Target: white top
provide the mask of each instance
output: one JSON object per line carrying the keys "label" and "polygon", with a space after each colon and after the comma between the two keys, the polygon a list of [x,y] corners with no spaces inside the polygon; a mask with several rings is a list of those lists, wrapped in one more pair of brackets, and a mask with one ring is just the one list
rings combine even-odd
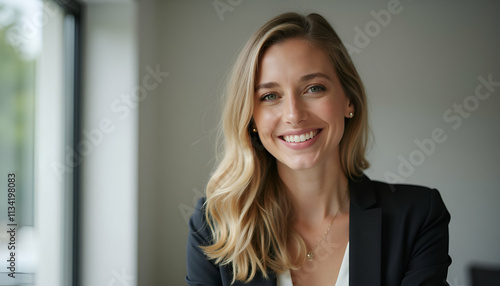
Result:
{"label": "white top", "polygon": [[[337,280],[335,284],[335,286],[348,286],[349,284],[349,242],[348,242],[339,272]],[[287,271],[277,276],[277,286],[293,286],[291,275],[289,270],[287,270]]]}

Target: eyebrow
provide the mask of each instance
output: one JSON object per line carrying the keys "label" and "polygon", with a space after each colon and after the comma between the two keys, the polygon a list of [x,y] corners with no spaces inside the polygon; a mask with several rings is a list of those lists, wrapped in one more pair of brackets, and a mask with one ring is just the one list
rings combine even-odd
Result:
{"label": "eyebrow", "polygon": [[[314,73],[305,75],[300,78],[301,83],[302,82],[306,81],[319,77],[324,78],[330,81],[332,81],[330,77],[327,75],[323,73],[319,73],[318,71],[318,73]],[[259,89],[266,88],[272,88],[277,87],[280,85],[278,83],[274,82],[265,82],[267,83],[262,83],[258,84],[255,88],[255,91],[258,91]]]}
{"label": "eyebrow", "polygon": [[301,81],[305,81],[313,79],[317,77],[321,77],[326,79],[330,81],[332,81],[328,75],[321,73],[313,73],[311,74],[305,75],[301,77]]}

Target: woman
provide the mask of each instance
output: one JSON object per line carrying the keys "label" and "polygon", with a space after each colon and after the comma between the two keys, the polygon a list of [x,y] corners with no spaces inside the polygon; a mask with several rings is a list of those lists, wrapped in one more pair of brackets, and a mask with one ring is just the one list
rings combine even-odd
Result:
{"label": "woman", "polygon": [[327,21],[317,13],[304,16],[294,13],[287,13],[270,20],[250,39],[240,54],[229,81],[223,119],[224,155],[207,186],[207,198],[201,200],[191,219],[187,253],[187,283],[191,285],[446,285],[447,270],[451,260],[448,255],[448,224],[450,217],[437,190],[407,185],[390,185],[368,179],[362,172],[369,166],[365,156],[368,133],[366,98],[362,82],[342,42]]}

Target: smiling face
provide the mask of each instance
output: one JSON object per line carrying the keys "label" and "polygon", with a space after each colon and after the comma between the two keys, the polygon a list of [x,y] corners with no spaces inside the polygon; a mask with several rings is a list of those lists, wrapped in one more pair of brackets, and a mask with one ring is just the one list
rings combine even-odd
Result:
{"label": "smiling face", "polygon": [[313,168],[325,163],[329,164],[333,163],[340,165],[339,154],[339,143],[344,133],[344,118],[355,110],[345,95],[330,58],[322,49],[316,47],[305,39],[293,38],[271,46],[265,52],[259,64],[258,75],[256,79],[253,118],[261,141],[266,150],[276,158],[279,169],[283,167],[298,170]]}

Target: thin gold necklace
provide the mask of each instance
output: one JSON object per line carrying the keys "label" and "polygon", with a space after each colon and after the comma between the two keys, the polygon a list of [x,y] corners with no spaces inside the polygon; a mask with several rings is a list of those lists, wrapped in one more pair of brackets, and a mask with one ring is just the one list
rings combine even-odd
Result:
{"label": "thin gold necklace", "polygon": [[312,261],[314,258],[314,253],[319,246],[325,239],[329,232],[332,226],[335,219],[340,211],[342,205],[344,201],[345,197],[347,197],[347,193],[349,192],[349,189],[348,189],[341,200],[340,203],[339,207],[336,212],[333,218],[328,227],[323,235],[321,239],[312,250],[307,252],[306,256],[308,260],[308,261]]}

